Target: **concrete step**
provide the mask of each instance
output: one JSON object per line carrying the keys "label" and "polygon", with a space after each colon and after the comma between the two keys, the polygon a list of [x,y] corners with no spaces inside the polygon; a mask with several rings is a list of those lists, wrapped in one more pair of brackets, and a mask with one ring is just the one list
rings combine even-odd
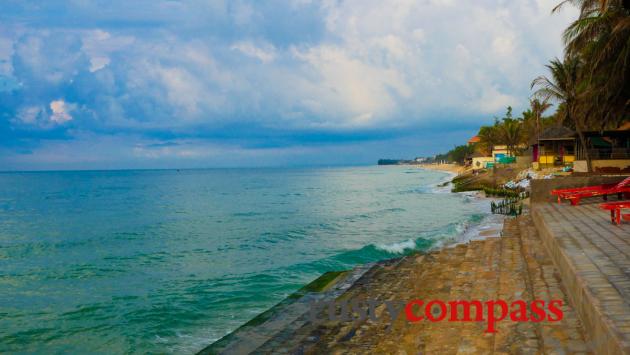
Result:
{"label": "concrete step", "polygon": [[[531,280],[529,279],[528,268],[522,253],[522,236],[519,226],[519,219],[510,219],[505,222],[502,239],[501,270],[497,292],[497,299],[505,300],[509,304],[519,299],[529,304],[533,301]],[[540,330],[536,323],[528,322],[519,323],[508,321],[499,323],[497,327],[498,332],[494,335],[494,351],[501,353],[514,353],[518,351],[525,353],[534,353],[543,348],[543,342],[540,336]]]}
{"label": "concrete step", "polygon": [[542,326],[538,323],[532,323],[535,327],[540,340],[541,346],[545,353],[561,353],[567,350],[571,353],[581,353],[589,351],[589,347],[585,340],[581,325],[574,309],[570,305],[561,281],[560,275],[542,246],[541,242],[530,215],[519,217],[519,228],[522,246],[522,255],[527,269],[528,292],[531,300],[542,300],[547,303],[552,300],[561,300],[563,304],[563,320],[558,322],[549,322]]}

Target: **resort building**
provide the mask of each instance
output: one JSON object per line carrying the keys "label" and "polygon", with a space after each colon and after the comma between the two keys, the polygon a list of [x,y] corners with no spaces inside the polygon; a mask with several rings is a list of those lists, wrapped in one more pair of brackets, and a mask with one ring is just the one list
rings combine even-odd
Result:
{"label": "resort building", "polygon": [[492,151],[492,157],[494,161],[498,161],[502,158],[511,156],[512,155],[508,152],[508,148],[507,145],[494,145]]}
{"label": "resort building", "polygon": [[584,132],[587,144],[583,146],[577,133],[567,127],[552,127],[543,131],[538,138],[530,142],[532,157],[532,168],[537,169],[572,165],[575,172],[588,172],[586,157],[587,152],[591,159],[594,172],[609,173],[630,172],[630,124],[626,124],[616,130],[602,131],[592,131]]}
{"label": "resort building", "polygon": [[468,145],[472,145],[476,143],[479,143],[481,139],[477,136],[473,136],[473,137],[469,139],[468,144]]}
{"label": "resort building", "polygon": [[587,172],[587,167],[586,154],[588,153],[592,163],[593,171],[604,173],[617,173],[630,172],[630,124],[625,124],[616,130],[604,131],[595,131],[583,132],[587,142],[585,147],[576,136],[577,148],[577,154],[576,159],[573,165],[576,172]]}
{"label": "resort building", "polygon": [[[475,151],[475,152],[467,156],[465,160],[465,166],[470,168],[474,171],[489,168],[488,164],[490,163],[490,168],[495,161],[493,156],[487,156],[479,151]],[[481,141],[480,137],[475,135],[468,140],[468,145],[471,146],[480,142]]]}
{"label": "resort building", "polygon": [[473,171],[476,170],[484,169],[488,168],[488,163],[493,163],[495,162],[493,157],[484,156],[483,154],[479,153],[473,153],[471,160],[472,158],[471,164]]}
{"label": "resort building", "polygon": [[552,127],[545,129],[535,141],[531,144],[533,168],[537,169],[558,166],[564,166],[572,164],[575,159],[576,139],[574,131],[568,128],[560,126],[561,127]]}
{"label": "resort building", "polygon": [[[491,156],[486,156],[484,153],[476,152],[466,157],[465,166],[470,166],[474,170],[490,168],[497,163],[503,163],[501,164],[512,163],[515,161],[515,157],[508,151],[507,145],[496,145],[492,147]],[[468,140],[468,145],[471,146],[481,141],[480,136],[474,136]]]}

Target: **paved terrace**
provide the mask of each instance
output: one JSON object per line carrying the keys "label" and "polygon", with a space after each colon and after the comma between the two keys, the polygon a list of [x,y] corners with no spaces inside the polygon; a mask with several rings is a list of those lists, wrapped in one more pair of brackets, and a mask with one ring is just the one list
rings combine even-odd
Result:
{"label": "paved terrace", "polygon": [[553,203],[537,203],[532,206],[532,216],[539,232],[541,239],[559,272],[567,291],[567,295],[583,323],[585,334],[593,350],[599,353],[613,354],[630,353],[630,224],[626,223],[619,226],[611,224],[609,212],[599,209],[600,199],[588,199],[578,206]]}

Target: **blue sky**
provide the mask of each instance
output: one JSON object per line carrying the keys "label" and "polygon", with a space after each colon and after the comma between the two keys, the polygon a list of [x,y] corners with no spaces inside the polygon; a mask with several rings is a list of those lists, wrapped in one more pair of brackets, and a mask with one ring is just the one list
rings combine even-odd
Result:
{"label": "blue sky", "polygon": [[382,157],[410,157],[434,154],[465,142],[481,124],[489,123],[511,104],[520,113],[528,102],[530,80],[544,72],[544,63],[562,53],[561,31],[577,13],[572,8],[551,16],[556,0],[459,0],[358,0],[332,1],[286,0],[282,1],[146,0],[126,1],[112,0],[3,0],[0,4],[0,170],[264,166],[366,164]]}

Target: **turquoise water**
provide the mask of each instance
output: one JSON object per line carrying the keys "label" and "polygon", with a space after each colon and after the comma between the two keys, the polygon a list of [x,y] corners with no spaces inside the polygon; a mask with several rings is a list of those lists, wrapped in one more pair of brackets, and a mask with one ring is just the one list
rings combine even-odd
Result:
{"label": "turquoise water", "polygon": [[127,352],[192,353],[234,329],[326,271],[350,268],[354,265],[389,258],[456,240],[466,228],[487,216],[487,203],[464,194],[452,194],[435,186],[448,175],[409,167],[357,167],[312,169],[234,169],[134,171],[0,173],[0,352],[115,353]]}

